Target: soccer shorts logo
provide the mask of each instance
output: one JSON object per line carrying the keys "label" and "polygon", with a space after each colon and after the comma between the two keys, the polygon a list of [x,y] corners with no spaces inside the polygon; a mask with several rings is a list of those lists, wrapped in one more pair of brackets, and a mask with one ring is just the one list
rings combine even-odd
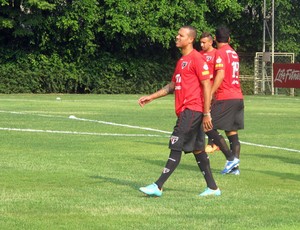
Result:
{"label": "soccer shorts logo", "polygon": [[172,144],[175,144],[179,139],[179,137],[175,136],[171,136],[170,140]]}

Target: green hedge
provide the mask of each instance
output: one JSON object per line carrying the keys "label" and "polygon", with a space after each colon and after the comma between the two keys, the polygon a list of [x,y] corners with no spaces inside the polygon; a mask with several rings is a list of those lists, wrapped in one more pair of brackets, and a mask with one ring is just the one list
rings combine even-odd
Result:
{"label": "green hedge", "polygon": [[39,56],[30,55],[21,58],[14,62],[5,63],[0,65],[0,93],[76,93],[78,87],[81,83],[80,71],[75,64],[64,63],[59,57],[60,56],[54,54],[50,57],[46,57],[45,55],[37,55]]}
{"label": "green hedge", "polygon": [[[11,62],[1,63],[0,68],[0,93],[10,94],[11,93],[84,93],[107,94],[146,94],[151,93],[161,88],[170,81],[175,66],[175,62],[167,58],[165,60],[155,59],[151,60],[147,59],[129,59],[112,56],[108,53],[104,53],[99,57],[92,60],[88,60],[75,63],[68,63],[56,54],[49,56],[38,54],[39,55],[30,54],[25,56],[19,57],[17,61]],[[253,94],[253,81],[249,80],[242,80],[242,85],[244,94]]]}
{"label": "green hedge", "polygon": [[126,94],[145,93],[149,93],[160,88],[169,81],[174,67],[172,61],[164,60],[157,60],[129,59],[112,57],[108,54],[103,55],[97,59],[76,63],[65,63],[58,55],[54,54],[49,57],[42,55],[35,55],[31,54],[27,56],[20,58],[15,62],[2,63],[0,66],[0,93],[86,93],[109,94],[118,94],[122,93]]}

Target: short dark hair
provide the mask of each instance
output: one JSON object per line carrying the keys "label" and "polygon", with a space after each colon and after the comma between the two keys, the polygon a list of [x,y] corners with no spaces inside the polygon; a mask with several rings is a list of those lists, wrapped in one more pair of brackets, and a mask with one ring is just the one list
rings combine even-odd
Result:
{"label": "short dark hair", "polygon": [[230,34],[230,30],[225,26],[219,26],[216,30],[216,40],[217,42],[226,43],[229,41]]}
{"label": "short dark hair", "polygon": [[200,37],[200,39],[205,38],[210,38],[208,39],[213,40],[213,37],[211,33],[207,32],[203,32]]}
{"label": "short dark hair", "polygon": [[195,42],[197,36],[197,32],[195,27],[188,25],[183,26],[181,27],[184,28],[189,29],[190,33],[189,31],[189,35],[191,38],[192,36]]}

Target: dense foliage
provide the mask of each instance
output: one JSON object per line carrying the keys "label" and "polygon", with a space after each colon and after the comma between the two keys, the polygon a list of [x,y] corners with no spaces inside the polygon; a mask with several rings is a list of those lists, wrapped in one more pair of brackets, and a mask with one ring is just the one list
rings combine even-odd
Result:
{"label": "dense foliage", "polygon": [[[170,0],[25,0],[0,0],[0,93],[52,93],[56,92],[67,93],[148,93],[160,87],[170,80],[174,65],[179,53],[174,44],[174,38],[180,26],[190,24],[194,26],[200,31],[208,31],[213,32],[218,25],[225,24],[229,26],[232,31],[232,45],[239,51],[253,53],[262,49],[262,1],[254,0],[217,0],[213,1],[201,0],[188,1]],[[299,0],[276,0],[276,51],[295,52],[299,62],[300,58],[300,38],[299,31],[300,25]]]}

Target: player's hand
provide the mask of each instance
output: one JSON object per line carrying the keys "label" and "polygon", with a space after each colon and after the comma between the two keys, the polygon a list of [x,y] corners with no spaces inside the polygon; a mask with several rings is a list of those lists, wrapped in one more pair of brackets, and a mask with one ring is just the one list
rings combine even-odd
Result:
{"label": "player's hand", "polygon": [[138,101],[139,105],[142,107],[144,107],[144,105],[152,101],[153,99],[149,96],[145,96],[141,97]]}
{"label": "player's hand", "polygon": [[203,119],[203,126],[204,132],[206,132],[212,129],[213,128],[211,116],[204,116]]}

